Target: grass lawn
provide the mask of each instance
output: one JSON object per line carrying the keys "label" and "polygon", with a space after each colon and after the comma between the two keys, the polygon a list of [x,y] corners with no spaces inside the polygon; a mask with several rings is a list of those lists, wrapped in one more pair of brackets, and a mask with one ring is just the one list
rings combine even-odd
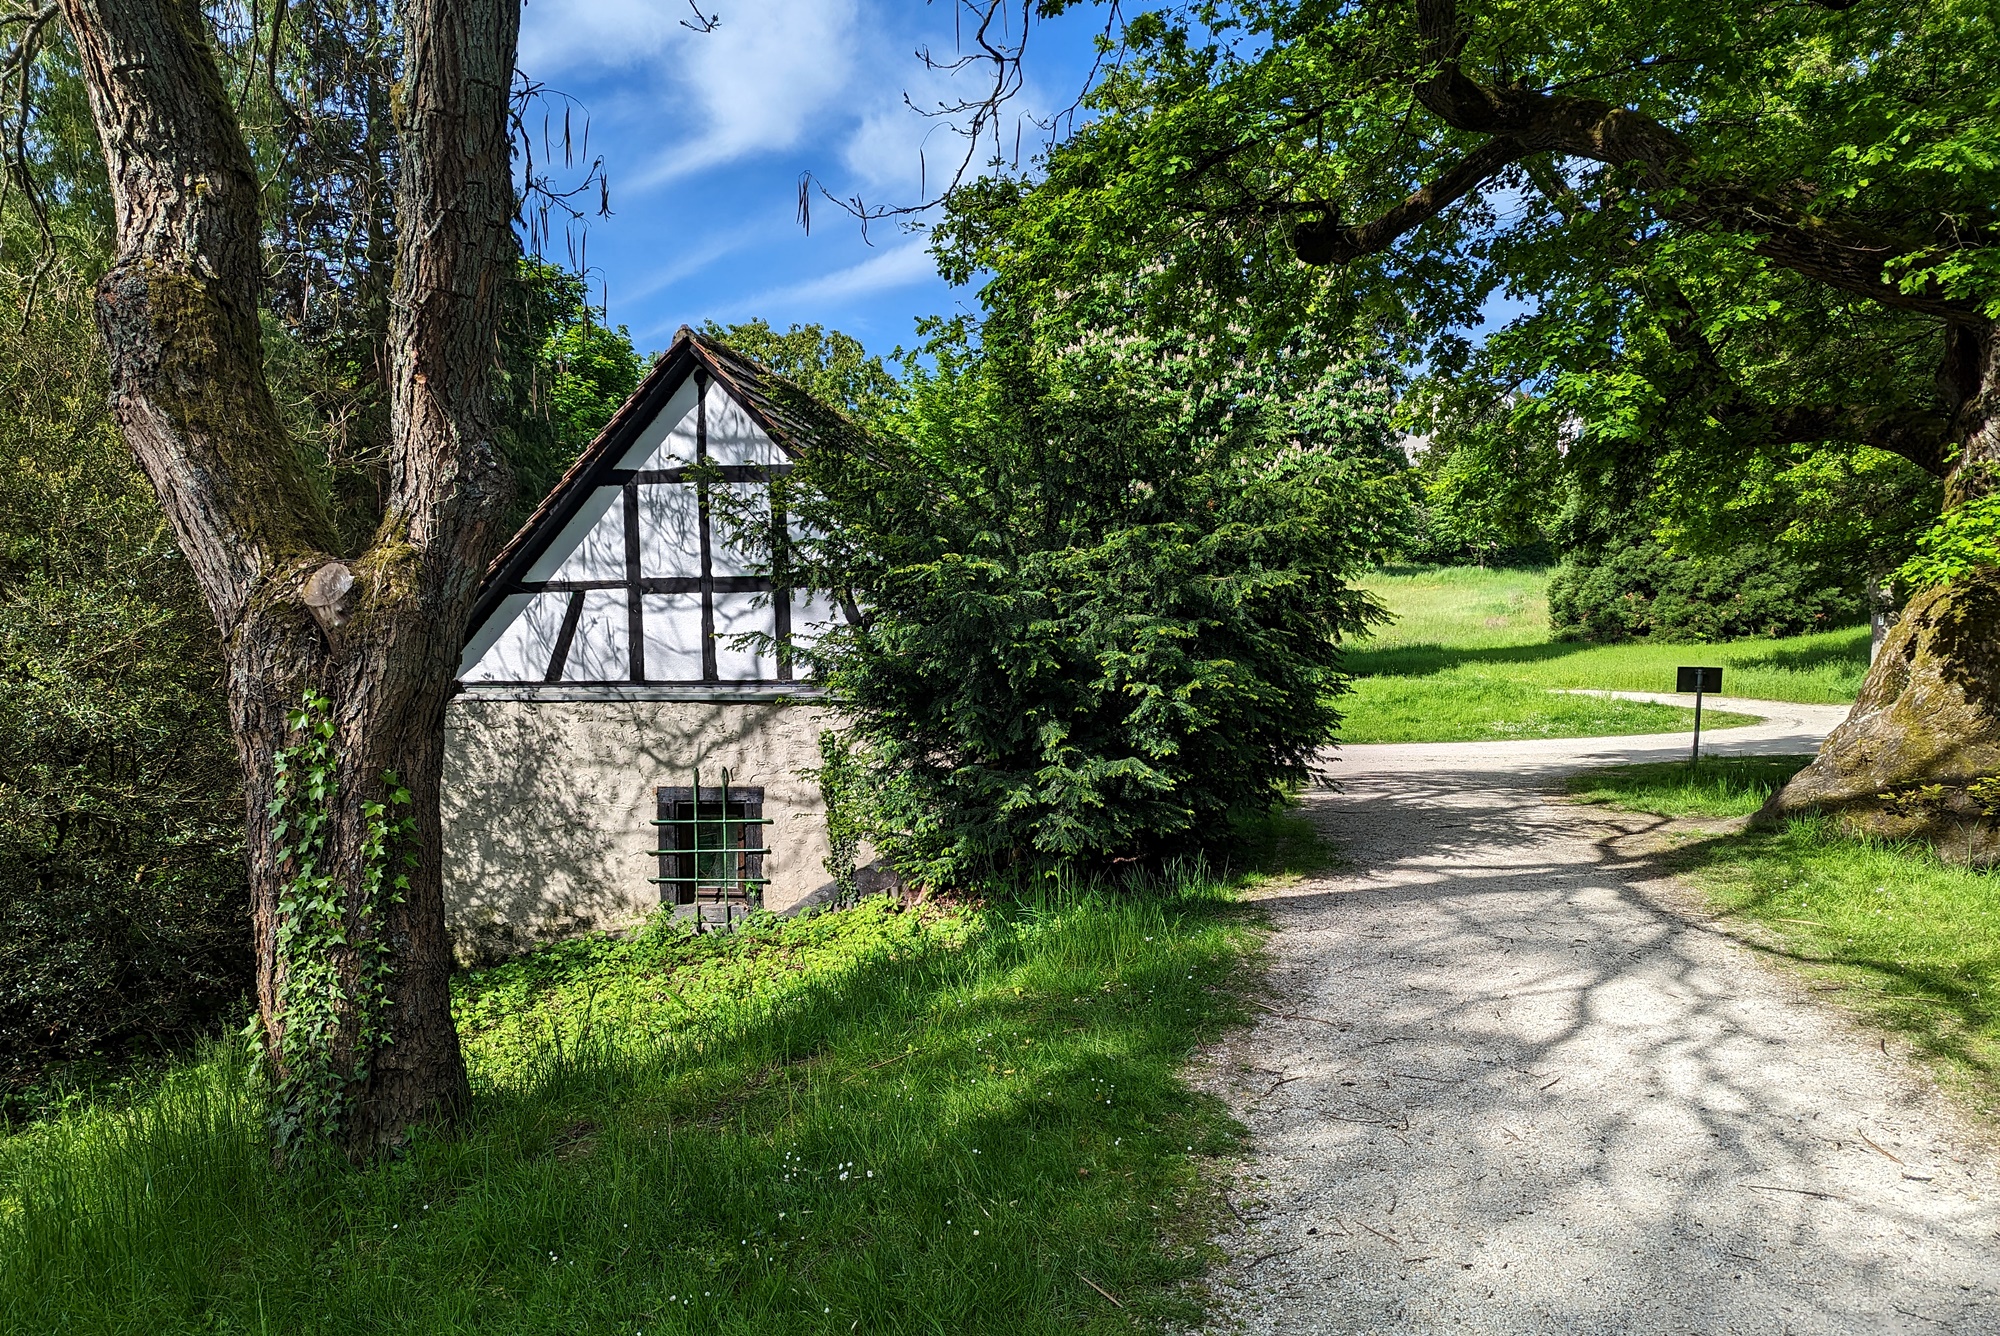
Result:
{"label": "grass lawn", "polygon": [[1396,614],[1394,622],[1377,630],[1368,643],[1375,649],[1419,645],[1487,648],[1542,644],[1548,639],[1546,588],[1550,572],[1545,568],[1509,568],[1400,566],[1383,569],[1358,582]]}
{"label": "grass lawn", "polygon": [[[1362,581],[1397,616],[1394,622],[1348,648],[1347,665],[1357,676],[1340,737],[1347,742],[1443,741],[1631,734],[1689,729],[1693,712],[1682,708],[1552,695],[1558,688],[1671,691],[1675,666],[1696,663],[1723,666],[1728,695],[1792,702],[1846,704],[1853,699],[1867,670],[1868,632],[1864,626],[1778,640],[1762,639],[1703,645],[1639,643],[1599,646],[1548,639],[1544,570],[1404,567],[1387,570]],[[1740,715],[1712,718],[1718,728],[1745,721]]]}
{"label": "grass lawn", "polygon": [[[1418,677],[1376,676],[1357,678],[1338,704],[1346,716],[1339,735],[1343,743],[1484,741],[1523,738],[1584,737],[1684,731],[1692,729],[1693,710],[1665,705],[1560,693],[1491,673],[1449,673]],[[1704,732],[1754,722],[1754,716],[1704,709]]]}
{"label": "grass lawn", "polygon": [[[1839,837],[1824,822],[1800,821],[1772,831],[1696,835],[1670,855],[1671,863],[1726,913],[1760,925],[1766,951],[1807,971],[1819,988],[1882,1028],[1898,1033],[1929,1061],[1943,1083],[1989,1117],[2000,1113],[2000,873],[1971,871],[1944,863],[1928,850]],[[1679,818],[1720,818],[1748,814],[1810,758],[1710,758],[1697,771],[1675,764],[1604,768],[1573,777],[1569,791],[1580,800]]]}
{"label": "grass lawn", "polygon": [[1235,989],[1253,973],[1257,933],[1226,882],[1191,874],[1138,893],[1074,892],[1031,908],[931,907],[899,912],[878,900],[854,910],[697,938],[662,926],[625,939],[585,938],[459,979],[455,998],[475,1087],[474,1107],[459,1136],[421,1138],[401,1157],[361,1171],[325,1165],[273,1169],[246,1061],[221,1047],[122,1107],[95,1106],[0,1138],[0,1329],[9,1332],[590,1333],[1104,1332],[1199,1318],[1187,1284],[1200,1274],[1216,1198],[1201,1176],[1204,1158],[1233,1152],[1239,1133],[1219,1103],[1191,1092],[1177,1074],[1192,1048],[1243,1016]]}

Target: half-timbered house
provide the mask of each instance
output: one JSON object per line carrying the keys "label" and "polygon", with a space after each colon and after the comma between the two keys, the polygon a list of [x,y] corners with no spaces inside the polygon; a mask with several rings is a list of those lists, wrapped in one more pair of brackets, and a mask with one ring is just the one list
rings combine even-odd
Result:
{"label": "half-timbered house", "polygon": [[[784,584],[785,517],[771,484],[828,432],[852,430],[839,415],[766,369],[683,327],[665,354],[493,563],[472,616],[449,720],[444,802],[447,906],[461,956],[491,957],[555,935],[633,924],[664,904],[704,922],[728,921],[754,908],[789,909],[827,886],[825,812],[813,778],[821,732],[834,722],[793,651],[840,614],[826,598]],[[739,549],[742,514],[768,518],[772,542],[762,553]]]}

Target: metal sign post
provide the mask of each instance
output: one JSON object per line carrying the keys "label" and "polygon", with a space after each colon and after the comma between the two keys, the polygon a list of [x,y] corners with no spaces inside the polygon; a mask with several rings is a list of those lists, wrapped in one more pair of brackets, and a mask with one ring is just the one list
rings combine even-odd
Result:
{"label": "metal sign post", "polygon": [[1705,692],[1720,692],[1723,670],[1719,667],[1698,667],[1682,666],[1677,668],[1676,692],[1693,692],[1696,697],[1694,709],[1694,732],[1690,758],[1690,766],[1698,765],[1703,697]]}

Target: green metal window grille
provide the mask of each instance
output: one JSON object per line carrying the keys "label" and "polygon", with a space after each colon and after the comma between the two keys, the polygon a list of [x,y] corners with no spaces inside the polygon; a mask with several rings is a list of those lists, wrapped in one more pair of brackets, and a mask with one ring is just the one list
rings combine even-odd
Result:
{"label": "green metal window grille", "polygon": [[772,852],[765,845],[765,828],[773,821],[763,815],[763,788],[731,785],[728,770],[722,771],[720,786],[704,786],[697,769],[689,786],[661,786],[657,790],[658,815],[654,821],[660,846],[652,851],[659,861],[659,873],[649,880],[661,887],[662,904],[693,908],[697,919],[727,922],[762,906],[765,858]]}

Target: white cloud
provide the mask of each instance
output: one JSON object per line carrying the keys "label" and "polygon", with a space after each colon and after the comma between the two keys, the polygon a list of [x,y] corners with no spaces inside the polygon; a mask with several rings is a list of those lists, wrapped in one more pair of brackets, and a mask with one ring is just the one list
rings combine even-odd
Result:
{"label": "white cloud", "polygon": [[648,272],[635,283],[629,284],[619,293],[622,301],[641,301],[707,269],[717,261],[754,243],[769,239],[767,229],[741,228],[704,238],[695,244],[678,246],[676,256],[660,267]]}
{"label": "white cloud", "polygon": [[[936,276],[936,269],[925,238],[913,238],[905,243],[853,265],[803,282],[763,292],[743,300],[739,305],[760,308],[805,305],[840,300],[919,283]],[[773,318],[786,318],[782,312]]]}
{"label": "white cloud", "polygon": [[692,15],[684,0],[561,0],[539,5],[531,2],[525,13],[520,63],[534,77],[559,81],[565,74],[636,73],[653,86],[631,90],[619,100],[646,110],[662,152],[625,179],[628,188],[646,190],[753,153],[791,148],[830,118],[846,119],[858,74],[859,0],[704,0],[705,9],[720,16],[714,32],[696,33],[681,24]]}
{"label": "white cloud", "polygon": [[696,36],[680,26],[680,19],[689,17],[684,0],[677,6],[662,0],[525,0],[519,46],[519,64],[540,79],[590,68],[624,68],[662,56],[679,37]]}

